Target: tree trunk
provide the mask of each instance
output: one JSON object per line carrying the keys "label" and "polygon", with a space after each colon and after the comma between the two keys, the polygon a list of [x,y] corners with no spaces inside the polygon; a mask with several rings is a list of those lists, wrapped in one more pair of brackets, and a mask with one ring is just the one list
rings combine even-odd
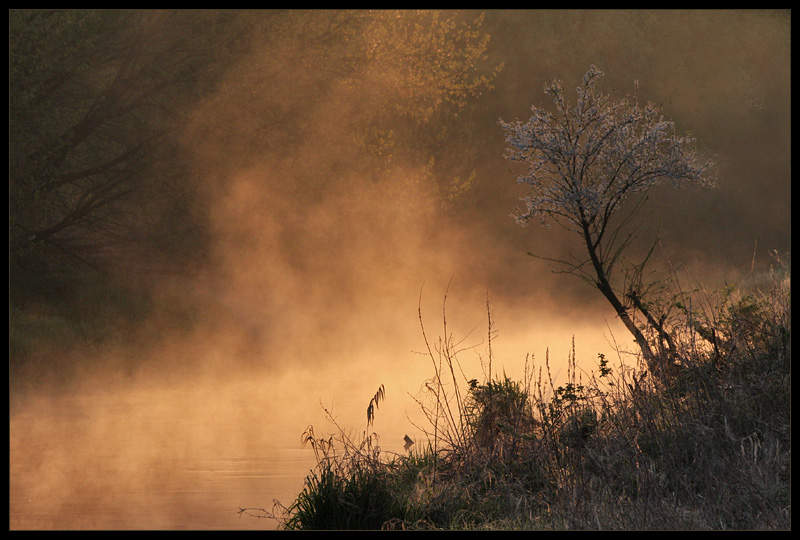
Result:
{"label": "tree trunk", "polygon": [[661,345],[663,348],[663,343],[666,343],[668,353],[673,360],[676,357],[677,351],[675,344],[668,332],[665,329],[662,322],[657,321],[642,302],[637,293],[635,291],[627,294],[626,296],[632,300],[635,308],[642,312],[651,327],[657,331],[662,341]]}
{"label": "tree trunk", "polygon": [[584,237],[593,267],[598,279],[595,285],[611,304],[620,319],[633,336],[642,353],[650,371],[657,375],[660,371],[657,358],[653,352],[643,333],[635,324],[629,315],[626,309],[611,287],[602,264],[599,259],[593,242],[588,227],[584,225],[583,229]]}
{"label": "tree trunk", "polygon": [[597,284],[598,288],[601,292],[613,306],[619,318],[634,337],[636,342],[639,346],[650,370],[653,371],[656,367],[656,358],[651,348],[644,335],[631,319],[627,311],[609,285],[604,275],[601,280]]}

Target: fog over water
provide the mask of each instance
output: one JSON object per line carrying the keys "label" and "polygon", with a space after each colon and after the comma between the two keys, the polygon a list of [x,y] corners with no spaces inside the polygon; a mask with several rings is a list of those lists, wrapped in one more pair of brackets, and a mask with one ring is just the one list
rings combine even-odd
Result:
{"label": "fog over water", "polygon": [[[213,97],[193,111],[179,142],[190,150],[213,246],[207,264],[191,279],[165,278],[152,286],[163,307],[140,331],[144,339],[177,298],[192,297],[201,313],[192,329],[147,347],[125,372],[103,369],[133,353],[111,347],[81,351],[94,360],[69,386],[10,392],[10,528],[226,529],[275,527],[272,522],[238,515],[239,507],[271,508],[273,498],[289,505],[314,461],[310,449],[300,449],[301,433],[311,424],[318,435],[335,431],[322,406],[356,435],[366,428],[366,407],[380,384],[387,390],[373,424],[385,450],[401,452],[403,435],[422,440],[415,400],[432,370],[420,329],[420,311],[428,339],[441,337],[445,294],[447,331],[468,348],[459,355],[466,378],[481,378],[488,352],[487,300],[491,307],[495,374],[520,377],[528,353],[538,369],[548,356],[553,376],[563,380],[573,338],[579,366],[591,373],[600,352],[619,364],[613,343],[632,350],[633,342],[601,295],[576,277],[554,273],[546,262],[526,255],[530,251],[557,258],[580,250],[577,240],[558,228],[519,227],[510,216],[525,191],[514,182],[520,171],[504,158],[505,141],[497,120],[528,120],[531,104],[549,105],[542,86],[556,77],[572,89],[592,63],[604,72],[600,90],[622,96],[638,85],[638,98],[662,105],[665,117],[696,136],[699,148],[716,161],[717,190],[657,188],[645,208],[653,213],[633,253],[644,250],[660,218],[664,237],[654,257],[654,270],[680,269],[688,284],[691,277],[715,287],[769,270],[769,250],[790,251],[790,13],[761,11],[488,11],[482,28],[491,35],[487,63],[504,65],[492,84],[462,116],[478,134],[482,146],[463,150],[476,158],[473,186],[454,203],[443,205],[422,181],[418,164],[399,162],[378,181],[371,181],[349,146],[354,130],[383,99],[378,91],[315,87],[307,72],[289,63],[293,44],[254,34],[250,53],[226,72]],[[275,153],[256,152],[246,144],[254,114],[278,108],[297,121],[292,135],[275,128]],[[268,70],[294,83],[254,87],[249,73]],[[375,82],[393,74],[373,73]]]}

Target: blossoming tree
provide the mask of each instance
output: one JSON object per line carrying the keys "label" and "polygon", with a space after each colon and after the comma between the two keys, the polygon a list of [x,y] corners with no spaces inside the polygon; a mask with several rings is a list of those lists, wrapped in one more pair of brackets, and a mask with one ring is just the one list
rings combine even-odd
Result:
{"label": "blossoming tree", "polygon": [[[633,233],[624,234],[641,205],[637,203],[621,218],[614,219],[628,197],[645,192],[667,179],[677,188],[690,185],[712,186],[714,182],[707,176],[711,163],[698,156],[694,137],[676,134],[673,122],[665,120],[657,107],[650,103],[642,107],[635,99],[615,100],[596,91],[596,83],[603,73],[592,65],[583,78],[583,86],[577,89],[577,103],[573,106],[567,103],[561,83],[554,80],[544,91],[554,100],[555,112],[532,106],[533,116],[526,122],[501,122],[510,150],[507,159],[524,163],[528,169],[517,181],[530,187],[529,194],[523,199],[527,208],[514,217],[523,226],[536,217],[547,227],[550,220],[579,235],[586,252],[572,261],[555,260],[568,272],[577,275],[598,289],[614,308],[617,315],[634,337],[652,371],[658,368],[657,359],[645,336],[632,318],[633,308],[644,309],[635,289],[619,290],[612,285],[612,273],[621,255],[630,244]],[[665,332],[651,320],[659,334]]]}

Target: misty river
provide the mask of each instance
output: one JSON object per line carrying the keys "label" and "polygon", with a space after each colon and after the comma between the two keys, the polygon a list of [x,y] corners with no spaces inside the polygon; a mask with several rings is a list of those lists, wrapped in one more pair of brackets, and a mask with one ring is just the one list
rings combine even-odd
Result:
{"label": "misty river", "polygon": [[[183,389],[171,392],[147,389],[138,391],[98,393],[50,398],[11,416],[10,471],[10,529],[275,529],[276,521],[238,514],[238,508],[264,508],[271,511],[274,498],[288,506],[302,489],[302,480],[315,465],[312,449],[300,447],[300,436],[305,426],[286,420],[264,403],[244,397],[247,392],[241,386],[228,388],[223,397]],[[324,434],[329,425],[322,421],[314,423],[318,434]],[[401,451],[401,439],[388,446]]]}
{"label": "misty river", "polygon": [[[10,420],[10,529],[24,529],[203,529],[208,530],[275,529],[277,521],[238,514],[241,507],[272,510],[274,499],[288,506],[302,489],[304,479],[316,463],[310,446],[301,447],[301,435],[310,424],[322,438],[338,432],[328,419],[323,406],[354,441],[366,429],[366,407],[380,385],[385,385],[386,397],[375,413],[374,428],[384,452],[402,453],[404,434],[419,442],[425,436],[418,428],[425,424],[414,398],[430,374],[430,359],[413,351],[420,343],[411,339],[408,348],[389,347],[397,352],[378,362],[362,351],[351,362],[336,358],[324,365],[297,366],[284,372],[212,374],[177,377],[155,372],[113,382],[85,380],[71,390],[57,392],[33,391],[12,401]],[[503,316],[499,319],[508,323],[494,343],[496,357],[495,371],[518,378],[529,342],[517,335]],[[569,338],[565,329],[543,324],[538,327],[557,347],[549,347],[553,376],[563,378]],[[465,372],[480,377],[480,355],[485,353],[485,343],[460,355]],[[585,340],[577,339],[578,356],[586,360],[602,347],[599,341],[587,348]],[[544,360],[545,341],[528,332],[540,345],[535,356]],[[482,343],[479,335],[473,335],[473,343]],[[574,329],[587,335],[588,330],[579,326]],[[591,369],[591,362],[581,362]]]}
{"label": "misty river", "polygon": [[257,401],[237,416],[235,403],[221,403],[234,396],[208,396],[208,388],[201,392],[148,389],[53,397],[11,416],[10,521],[11,529],[260,529],[276,527],[275,521],[238,515],[238,507],[271,508],[273,498],[288,505],[302,488],[302,479],[314,465],[311,450],[299,448],[299,434],[291,441],[266,441],[276,428],[268,408],[259,408]]}
{"label": "misty river", "polygon": [[404,434],[419,438],[405,413],[413,402],[406,392],[415,393],[424,377],[421,370],[408,369],[397,361],[387,363],[379,370],[361,364],[297,367],[290,372],[263,374],[200,374],[182,379],[155,374],[137,376],[134,380],[97,383],[87,378],[77,388],[55,392],[35,391],[13,401],[10,417],[10,529],[274,529],[278,522],[239,514],[239,508],[272,509],[275,498],[288,507],[303,487],[303,480],[316,463],[311,447],[301,447],[301,436],[310,424],[319,437],[338,432],[328,419],[323,406],[349,435],[356,439],[365,429],[367,404],[381,383],[386,385],[387,398],[376,413],[373,429],[379,434],[384,451],[402,452]]}
{"label": "misty river", "polygon": [[[250,378],[213,384],[195,381],[182,384],[95,388],[70,395],[30,398],[10,416],[10,529],[275,529],[276,521],[239,514],[239,508],[272,508],[274,498],[288,506],[302,489],[303,479],[316,464],[310,447],[301,448],[301,433],[312,423],[319,436],[336,430],[325,420],[320,401],[327,397],[321,388],[318,398],[303,399],[292,386],[276,377],[269,379]],[[363,430],[362,418],[372,390],[362,390],[352,400],[332,398],[325,405],[345,427],[355,423]],[[402,433],[393,444],[387,440],[386,449],[402,450]],[[376,419],[376,430],[387,425],[381,410]]]}

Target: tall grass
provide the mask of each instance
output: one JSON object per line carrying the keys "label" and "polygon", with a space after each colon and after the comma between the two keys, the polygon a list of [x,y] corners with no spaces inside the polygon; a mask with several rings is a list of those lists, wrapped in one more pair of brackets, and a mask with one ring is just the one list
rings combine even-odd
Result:
{"label": "tall grass", "polygon": [[443,308],[444,336],[431,346],[423,323],[422,328],[433,373],[418,401],[427,419],[428,444],[406,455],[382,455],[376,434],[369,432],[369,414],[383,397],[382,387],[370,403],[367,428],[357,443],[343,433],[324,439],[307,432],[304,439],[316,451],[318,465],[295,502],[271,515],[288,529],[728,529],[790,529],[790,377],[791,327],[789,262],[781,260],[767,287],[739,291],[731,287],[710,294],[699,288],[663,297],[647,307],[669,333],[671,346],[661,349],[666,368],[657,374],[649,373],[642,362],[619,361],[614,367],[604,355],[598,355],[597,369],[589,373],[578,370],[573,344],[566,382],[557,386],[551,375],[548,356],[539,367],[528,356],[521,382],[492,376],[492,321],[489,309],[489,356],[484,363],[483,382],[465,375],[457,357],[465,348],[446,333],[446,312]]}

